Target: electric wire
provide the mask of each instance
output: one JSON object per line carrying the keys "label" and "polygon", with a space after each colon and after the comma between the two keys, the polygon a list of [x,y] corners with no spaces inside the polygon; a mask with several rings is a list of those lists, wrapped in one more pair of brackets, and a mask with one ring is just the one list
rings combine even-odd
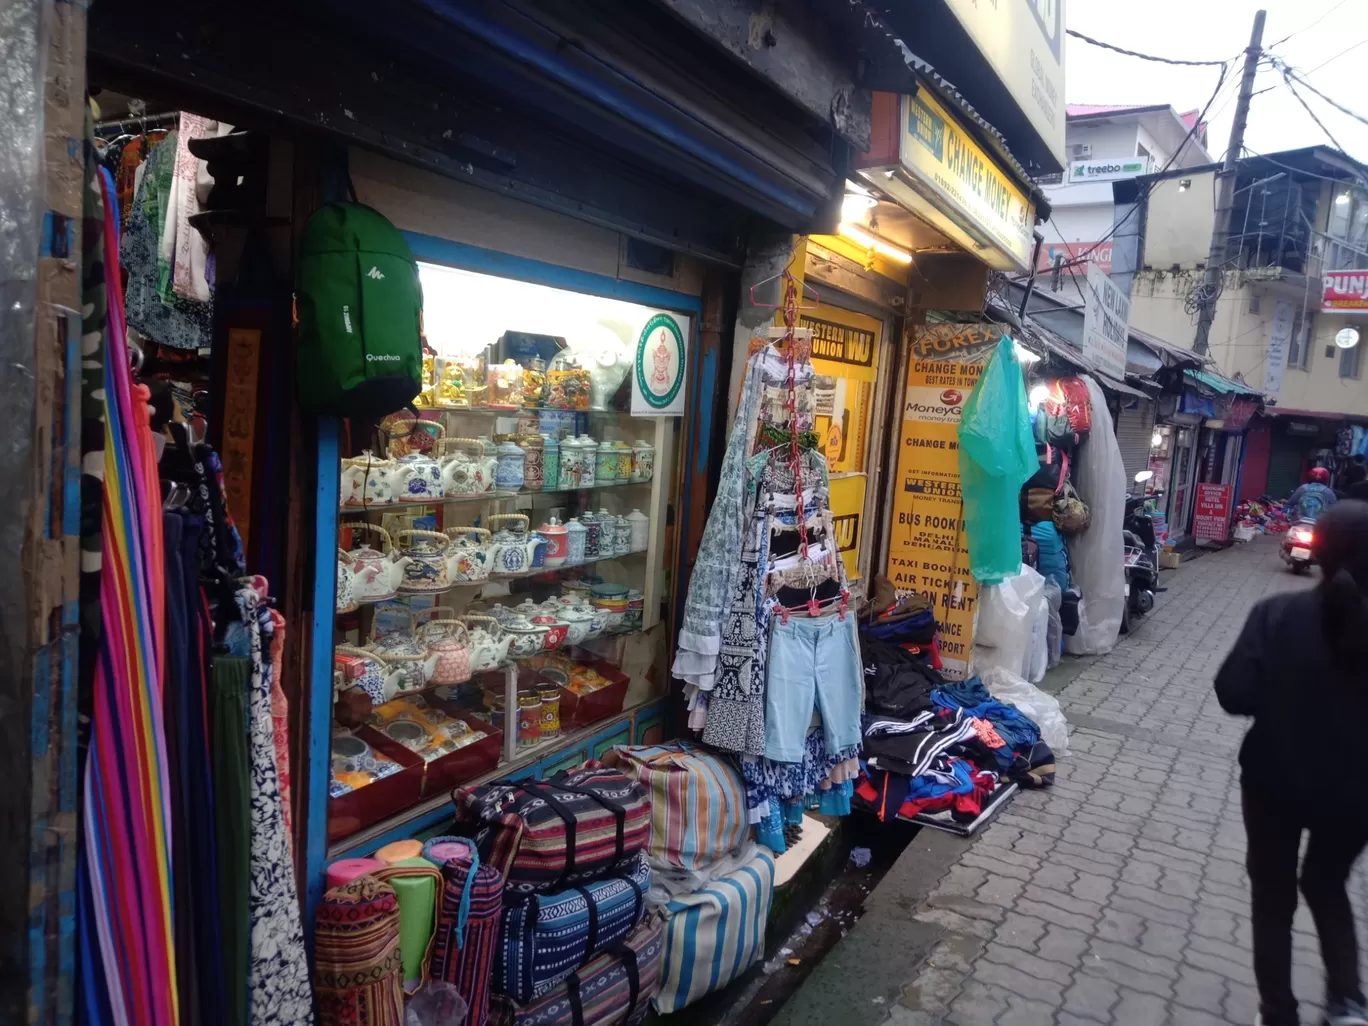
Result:
{"label": "electric wire", "polygon": [[1120,53],[1124,55],[1144,60],[1178,66],[1218,66],[1225,67],[1230,61],[1212,60],[1195,60],[1173,59],[1146,54],[1101,41],[1073,29],[1066,29],[1067,34],[1095,46]]}
{"label": "electric wire", "polygon": [[1368,118],[1346,107],[1330,97],[1299,75],[1292,69],[1284,64],[1281,69],[1285,79],[1295,80],[1299,84],[1306,88],[1336,109],[1364,124],[1368,124]]}
{"label": "electric wire", "polygon": [[1340,0],[1324,12],[1314,21],[1300,29],[1294,31],[1266,48],[1271,50],[1293,38],[1317,26],[1347,2],[1349,0]]}
{"label": "electric wire", "polygon": [[1346,152],[1344,148],[1311,108],[1305,100],[1292,84],[1292,78],[1284,73],[1284,83],[1288,89],[1331,142],[1341,153]]}

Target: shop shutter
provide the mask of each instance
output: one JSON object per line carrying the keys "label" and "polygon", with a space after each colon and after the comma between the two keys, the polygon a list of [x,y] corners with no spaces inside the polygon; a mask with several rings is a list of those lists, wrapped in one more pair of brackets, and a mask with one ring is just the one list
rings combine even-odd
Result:
{"label": "shop shutter", "polygon": [[1133,480],[1135,474],[1148,467],[1155,410],[1153,401],[1139,400],[1135,407],[1123,409],[1117,419],[1116,434],[1125,469],[1128,486]]}

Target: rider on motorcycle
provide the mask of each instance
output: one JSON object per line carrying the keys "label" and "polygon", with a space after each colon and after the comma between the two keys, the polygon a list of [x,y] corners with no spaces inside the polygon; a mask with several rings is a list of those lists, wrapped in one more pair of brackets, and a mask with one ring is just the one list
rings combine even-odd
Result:
{"label": "rider on motorcycle", "polygon": [[1310,471],[1307,482],[1299,487],[1292,495],[1290,501],[1294,508],[1297,519],[1308,520],[1315,520],[1319,514],[1333,506],[1336,501],[1336,494],[1329,486],[1329,473],[1325,468],[1317,467]]}

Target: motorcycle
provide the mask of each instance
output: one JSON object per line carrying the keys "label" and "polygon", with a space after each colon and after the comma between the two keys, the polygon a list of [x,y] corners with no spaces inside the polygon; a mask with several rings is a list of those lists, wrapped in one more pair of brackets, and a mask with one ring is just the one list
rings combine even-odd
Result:
{"label": "motorcycle", "polygon": [[1294,521],[1289,527],[1282,543],[1280,551],[1281,557],[1295,575],[1303,573],[1313,564],[1312,548],[1315,520],[1309,518]]}
{"label": "motorcycle", "polygon": [[[1123,527],[1124,553],[1125,604],[1123,609],[1122,632],[1129,632],[1132,616],[1143,616],[1153,609],[1156,593],[1161,590],[1158,586],[1158,545],[1152,519],[1144,511],[1149,498],[1157,498],[1143,493],[1128,495],[1125,501]],[[1153,472],[1146,470],[1136,474],[1134,479],[1137,484],[1142,484],[1153,477]]]}

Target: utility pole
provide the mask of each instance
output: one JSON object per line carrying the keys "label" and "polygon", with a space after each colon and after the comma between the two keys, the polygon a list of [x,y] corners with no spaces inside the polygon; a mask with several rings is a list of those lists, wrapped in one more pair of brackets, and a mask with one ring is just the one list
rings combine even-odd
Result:
{"label": "utility pole", "polygon": [[1241,86],[1235,110],[1229,143],[1220,175],[1211,245],[1205,271],[1202,296],[1193,348],[1196,353],[1204,355],[1208,352],[1208,338],[1215,311],[1215,305],[1224,270],[1234,198],[1236,172],[1243,148],[1243,141],[1258,63],[1263,53],[1262,41],[1266,12],[1260,9],[1255,16],[1250,42],[1246,51]]}

